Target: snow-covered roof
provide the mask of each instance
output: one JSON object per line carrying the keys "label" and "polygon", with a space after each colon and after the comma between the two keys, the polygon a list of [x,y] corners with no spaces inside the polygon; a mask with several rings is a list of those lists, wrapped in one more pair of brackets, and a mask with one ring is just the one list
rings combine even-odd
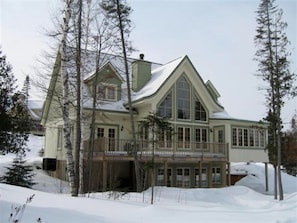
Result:
{"label": "snow-covered roof", "polygon": [[172,73],[180,63],[185,57],[185,56],[176,59],[172,61],[153,70],[152,70],[151,74],[151,78],[145,86],[139,91],[133,94],[133,96],[132,100],[134,101],[150,96],[156,92],[162,85]]}
{"label": "snow-covered roof", "polygon": [[230,116],[227,112],[228,111],[223,110],[225,111],[220,112],[216,112],[212,113],[212,116],[211,114],[210,118],[217,119],[234,119],[234,118]]}

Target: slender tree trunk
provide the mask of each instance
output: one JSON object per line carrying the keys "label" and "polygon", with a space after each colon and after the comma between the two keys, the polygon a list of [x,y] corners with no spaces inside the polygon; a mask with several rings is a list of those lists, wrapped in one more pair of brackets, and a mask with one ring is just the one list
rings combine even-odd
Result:
{"label": "slender tree trunk", "polygon": [[134,165],[135,169],[136,183],[137,191],[140,192],[142,187],[141,188],[141,183],[140,164],[137,155],[137,146],[136,135],[134,119],[132,103],[131,90],[128,65],[127,57],[125,40],[123,27],[122,22],[122,17],[121,13],[119,0],[117,0],[117,11],[119,22],[119,27],[120,31],[122,48],[125,66],[125,70],[127,86],[128,96],[128,100],[130,119],[131,126],[133,141],[133,147]]}
{"label": "slender tree trunk", "polygon": [[[80,121],[81,127],[81,140],[82,138],[80,145],[80,162],[79,166],[80,170],[79,171],[80,175],[79,180],[79,186],[80,192],[81,194],[85,192],[84,183],[85,179],[84,178],[85,167],[84,160],[84,149],[83,145],[84,133],[84,127],[83,107],[81,107],[81,123]],[[90,15],[91,5],[91,0],[88,0],[87,3],[87,12],[86,19],[85,24],[86,22],[85,33],[85,41],[84,50],[82,56],[81,70],[82,72],[83,73],[87,57],[87,50],[89,34]],[[84,80],[81,80],[81,104],[83,104],[83,86],[82,81]],[[81,1],[83,0],[79,0]]]}
{"label": "slender tree trunk", "polygon": [[281,132],[280,115],[280,102],[279,102],[277,107],[278,109],[278,122],[277,127],[278,131],[277,144],[277,166],[278,178],[279,196],[279,200],[283,201],[282,200],[284,199],[282,183],[281,170]]}
{"label": "slender tree trunk", "polygon": [[61,73],[63,80],[63,111],[64,129],[64,133],[66,153],[67,172],[68,174],[69,182],[72,196],[77,196],[77,191],[75,181],[75,174],[74,165],[73,152],[71,140],[70,126],[69,113],[69,102],[70,104],[69,95],[69,75],[66,68],[66,45],[67,35],[69,28],[69,22],[71,15],[71,8],[72,0],[67,0],[66,2],[64,22],[63,26],[63,30],[60,48],[61,62]]}
{"label": "slender tree trunk", "polygon": [[93,155],[95,138],[95,124],[96,112],[97,92],[97,85],[99,68],[99,64],[101,49],[101,44],[98,43],[100,42],[99,35],[97,39],[96,40],[96,66],[95,77],[93,81],[93,93],[92,112],[90,131],[90,134],[88,158],[88,192],[90,192],[92,179],[92,173]]}
{"label": "slender tree trunk", "polygon": [[277,179],[278,174],[277,173],[277,165],[274,164],[274,199],[277,200],[278,199],[277,194],[278,196],[278,192]]}
{"label": "slender tree trunk", "polygon": [[83,188],[79,188],[84,184],[80,184],[81,180],[83,183],[83,179],[80,180],[81,177],[83,177],[81,173],[82,169],[80,168],[81,166],[80,152],[82,148],[82,142],[81,138],[82,132],[81,123],[82,117],[82,97],[81,93],[82,91],[81,86],[82,88],[81,79],[81,47],[82,25],[82,21],[81,23],[82,15],[82,0],[79,0],[78,23],[77,48],[76,46],[76,68],[77,74],[76,78],[77,86],[77,94],[76,125],[76,138],[75,155],[76,153],[75,160],[75,172],[77,177],[76,178],[76,185],[77,193],[78,195],[79,191],[83,192]]}

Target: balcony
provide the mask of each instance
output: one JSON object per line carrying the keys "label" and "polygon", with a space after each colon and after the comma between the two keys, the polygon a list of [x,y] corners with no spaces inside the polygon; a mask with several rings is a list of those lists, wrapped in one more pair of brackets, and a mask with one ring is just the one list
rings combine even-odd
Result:
{"label": "balcony", "polygon": [[[148,160],[152,158],[152,155],[154,155],[155,159],[165,159],[163,158],[173,159],[177,161],[196,160],[212,160],[227,161],[228,153],[228,144],[224,143],[197,142],[183,141],[159,141],[155,143],[155,148],[153,148],[153,144],[151,141],[137,140],[136,148],[135,150],[137,157],[141,160]],[[132,140],[120,139],[98,138],[94,140],[94,147],[93,151],[88,150],[90,141],[84,141],[84,147],[85,157],[91,156],[93,160],[101,160],[105,159],[120,160],[133,160],[134,156],[134,146]]]}

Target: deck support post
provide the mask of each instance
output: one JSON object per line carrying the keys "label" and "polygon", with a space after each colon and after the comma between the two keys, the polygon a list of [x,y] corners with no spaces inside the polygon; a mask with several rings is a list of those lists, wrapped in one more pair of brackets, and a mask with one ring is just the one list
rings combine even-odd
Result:
{"label": "deck support post", "polygon": [[269,190],[268,175],[268,164],[269,163],[265,162],[265,184],[266,192],[270,191]]}
{"label": "deck support post", "polygon": [[107,189],[107,161],[105,160],[103,160],[103,166],[102,170],[103,168],[103,173],[102,178],[103,176],[102,183],[103,183],[102,186],[102,190],[104,193]]}
{"label": "deck support post", "polygon": [[227,162],[227,170],[228,168],[227,177],[227,186],[231,186],[231,166],[230,162]]}
{"label": "deck support post", "polygon": [[168,177],[168,172],[167,174],[168,165],[167,160],[164,160],[164,185],[162,186],[167,186],[168,181],[167,183],[168,179],[167,181]]}
{"label": "deck support post", "polygon": [[198,161],[199,169],[198,168],[199,174],[199,183],[198,187],[201,188],[202,186],[202,161],[200,161],[202,160]]}

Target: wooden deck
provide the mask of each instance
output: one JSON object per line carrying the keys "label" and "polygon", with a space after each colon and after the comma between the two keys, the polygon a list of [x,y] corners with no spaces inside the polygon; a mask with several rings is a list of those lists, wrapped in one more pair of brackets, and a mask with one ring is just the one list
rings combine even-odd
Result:
{"label": "wooden deck", "polygon": [[228,144],[204,142],[203,143],[193,142],[176,142],[172,141],[168,142],[159,141],[155,143],[153,149],[153,143],[148,141],[138,141],[135,150],[131,140],[121,139],[115,139],[99,138],[94,141],[94,145],[93,149],[89,149],[90,147],[90,141],[84,141],[84,150],[85,158],[92,157],[92,160],[125,160],[129,161],[134,159],[134,155],[136,154],[139,160],[151,160],[153,155],[156,162],[159,160],[161,161],[165,159],[168,160],[173,160],[177,162],[189,162],[198,160],[211,161],[227,161],[228,155]]}

